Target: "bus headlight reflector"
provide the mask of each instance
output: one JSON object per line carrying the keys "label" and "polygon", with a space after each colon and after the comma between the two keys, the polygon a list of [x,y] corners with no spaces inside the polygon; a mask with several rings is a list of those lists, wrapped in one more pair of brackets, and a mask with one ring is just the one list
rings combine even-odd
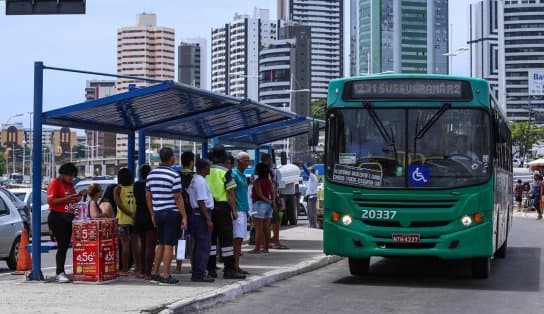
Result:
{"label": "bus headlight reflector", "polygon": [[342,218],[342,223],[347,226],[349,226],[352,222],[352,218],[348,215],[344,215]]}
{"label": "bus headlight reflector", "polygon": [[483,215],[479,213],[478,213],[474,215],[474,221],[477,223],[479,223],[483,221]]}
{"label": "bus headlight reflector", "polygon": [[461,219],[461,221],[464,226],[468,226],[471,225],[472,221],[471,217],[469,216],[463,216]]}
{"label": "bus headlight reflector", "polygon": [[338,222],[341,218],[341,215],[339,213],[335,212],[333,212],[331,216],[331,220],[334,222]]}

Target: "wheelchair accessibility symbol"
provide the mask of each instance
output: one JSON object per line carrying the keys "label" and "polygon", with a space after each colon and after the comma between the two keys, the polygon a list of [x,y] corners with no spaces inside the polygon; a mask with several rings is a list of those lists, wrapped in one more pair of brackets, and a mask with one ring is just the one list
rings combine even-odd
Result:
{"label": "wheelchair accessibility symbol", "polygon": [[423,186],[428,185],[429,181],[429,166],[427,165],[410,165],[408,171],[409,176],[408,180],[410,186]]}

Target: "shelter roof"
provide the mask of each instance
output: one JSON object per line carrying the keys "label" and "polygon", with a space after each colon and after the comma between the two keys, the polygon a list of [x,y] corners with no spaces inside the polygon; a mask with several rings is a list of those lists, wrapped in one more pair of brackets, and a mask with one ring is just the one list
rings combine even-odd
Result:
{"label": "shelter roof", "polygon": [[[250,144],[260,144],[295,135],[302,134],[301,129],[310,124],[306,119],[274,107],[257,103],[248,99],[241,99],[204,90],[183,84],[166,82],[155,85],[131,90],[127,92],[77,104],[43,113],[43,124],[120,133],[128,133],[142,129],[146,131],[146,135],[189,140],[202,141],[212,138],[230,139]],[[246,132],[243,137],[241,131]]]}

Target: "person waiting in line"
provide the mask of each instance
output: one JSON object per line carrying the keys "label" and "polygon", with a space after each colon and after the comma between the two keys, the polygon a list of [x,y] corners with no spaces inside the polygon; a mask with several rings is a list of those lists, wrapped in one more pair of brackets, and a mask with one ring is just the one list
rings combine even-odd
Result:
{"label": "person waiting in line", "polygon": [[151,218],[149,210],[147,206],[145,195],[145,188],[146,180],[151,168],[148,164],[145,164],[140,167],[139,174],[139,180],[134,183],[134,195],[136,203],[136,212],[135,216],[134,229],[140,240],[141,248],[141,275],[146,280],[151,280],[151,272],[153,265],[153,261],[155,257],[156,235],[156,231]]}
{"label": "person waiting in line", "polygon": [[[288,247],[280,242],[280,236],[279,238],[280,230],[280,225],[283,218],[284,212],[283,208],[278,208],[276,202],[274,205],[277,210],[272,212],[272,216],[270,220],[270,228],[273,234],[272,241],[275,249],[288,249]],[[276,194],[278,186],[277,169],[273,169],[272,159],[269,154],[263,154],[261,158],[261,162],[265,164],[269,170],[268,175]],[[277,198],[277,194],[273,196]],[[267,237],[270,238],[270,236]]]}
{"label": "person waiting in line", "polygon": [[90,200],[87,203],[87,217],[92,219],[101,218],[107,218],[111,217],[107,214],[103,214],[98,204],[98,200],[102,194],[102,191],[100,185],[96,183],[93,183],[88,186],[87,190],[87,194]]}
{"label": "person waiting in line", "polygon": [[122,276],[128,276],[129,258],[131,247],[135,264],[135,273],[137,277],[141,277],[141,255],[139,239],[134,230],[134,222],[136,211],[136,201],[134,197],[133,176],[128,168],[121,168],[118,172],[118,185],[114,191],[114,196],[117,207],[117,216],[119,227],[119,236],[121,241],[122,251],[121,260],[122,267],[119,273]]}
{"label": "person waiting in line", "polygon": [[76,205],[81,200],[82,194],[76,194],[74,186],[72,182],[73,178],[77,176],[77,167],[72,163],[65,163],[59,169],[59,176],[51,181],[48,186],[47,196],[47,200],[50,212],[48,218],[48,225],[50,229],[57,241],[58,245],[56,256],[56,276],[55,278],[57,282],[65,283],[71,280],[66,276],[64,266],[66,259],[66,255],[71,238],[72,230],[72,222],[75,216]]}
{"label": "person waiting in line", "polygon": [[247,275],[248,272],[240,268],[240,259],[243,241],[246,237],[247,233],[247,226],[249,206],[248,191],[248,183],[244,171],[248,168],[249,162],[249,154],[243,151],[238,153],[237,158],[237,166],[232,170],[234,179],[236,183],[235,193],[236,201],[236,206],[238,211],[238,215],[237,219],[233,221],[234,253],[235,267],[239,273]]}
{"label": "person waiting in line", "polygon": [[255,173],[259,176],[253,183],[252,199],[253,205],[252,207],[254,212],[253,219],[255,227],[255,248],[248,253],[268,253],[269,248],[270,226],[270,220],[272,217],[272,212],[277,211],[275,195],[275,191],[271,180],[269,176],[269,167],[263,163],[258,163],[255,168]]}
{"label": "person waiting in line", "polygon": [[210,251],[212,238],[213,224],[211,216],[214,205],[214,200],[207,182],[204,178],[210,174],[210,163],[206,160],[201,159],[196,162],[196,168],[197,172],[193,177],[188,190],[190,202],[193,209],[192,227],[193,239],[194,243],[192,257],[192,273],[191,280],[198,282],[213,282],[214,278],[209,275],[206,272],[210,255]]}
{"label": "person waiting in line", "polygon": [[171,276],[170,271],[170,267],[173,256],[173,246],[177,244],[180,231],[186,229],[187,223],[187,218],[183,198],[181,191],[182,188],[180,176],[172,167],[176,159],[173,150],[168,147],[164,147],[159,152],[161,164],[150,172],[147,178],[146,185],[146,202],[154,225],[157,231],[158,244],[155,261],[162,261],[163,265],[162,275],[158,275],[159,263],[154,264],[152,275],[152,280],[167,285],[176,285],[179,281]]}
{"label": "person waiting in line", "polygon": [[114,191],[117,185],[118,184],[112,184],[108,185],[102,196],[99,203],[99,207],[102,213],[106,215],[107,218],[112,218],[116,217],[117,206],[115,202],[114,195]]}
{"label": "person waiting in line", "polygon": [[538,172],[535,172],[531,186],[530,194],[532,206],[535,208],[538,213],[538,215],[537,219],[542,219],[542,210],[540,206],[540,200],[542,193],[542,182],[541,184],[542,178]]}
{"label": "person waiting in line", "polygon": [[[191,227],[192,213],[192,208],[190,202],[190,198],[189,194],[187,190],[191,182],[194,175],[195,174],[193,170],[195,162],[194,163],[195,156],[192,151],[184,151],[181,156],[182,169],[179,173],[181,179],[182,189],[182,195],[184,203],[187,216],[187,228],[185,232],[186,246],[186,254],[191,260],[192,251],[191,249],[193,245],[192,240],[192,231]],[[174,272],[176,274],[182,274],[182,261],[176,259],[176,268]]]}
{"label": "person waiting in line", "polygon": [[316,172],[315,168],[311,167],[307,168],[304,165],[304,169],[308,176],[308,180],[305,199],[307,200],[307,211],[309,223],[310,228],[317,228],[317,193],[318,181],[317,177],[315,173]]}
{"label": "person waiting in line", "polygon": [[212,236],[212,242],[210,250],[210,257],[208,263],[208,272],[211,277],[217,278],[216,263],[217,251],[221,251],[224,268],[223,278],[228,279],[245,279],[245,275],[238,272],[235,267],[233,253],[233,220],[237,219],[237,211],[234,191],[236,184],[232,177],[232,171],[224,166],[227,159],[227,153],[223,145],[219,144],[213,147],[212,151],[213,165],[211,166],[210,173],[206,178],[208,184],[214,199],[214,208],[212,212],[213,231]]}
{"label": "person waiting in line", "polygon": [[524,188],[521,179],[518,179],[513,191],[515,199],[516,205],[516,209],[519,213],[521,210]]}

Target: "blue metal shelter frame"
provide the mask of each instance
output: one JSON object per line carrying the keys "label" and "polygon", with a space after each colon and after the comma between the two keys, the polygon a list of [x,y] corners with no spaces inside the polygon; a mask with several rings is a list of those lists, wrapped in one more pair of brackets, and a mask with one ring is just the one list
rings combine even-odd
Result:
{"label": "blue metal shelter frame", "polygon": [[[34,62],[34,96],[32,182],[32,204],[40,204],[41,172],[42,124],[128,134],[128,167],[134,174],[135,166],[135,131],[139,134],[138,160],[140,165],[145,163],[145,136],[153,136],[180,139],[202,142],[202,157],[206,157],[209,139],[251,147],[256,147],[277,140],[307,133],[310,127],[310,119],[247,99],[240,99],[211,92],[183,84],[152,79],[43,66],[43,62]],[[149,87],[131,89],[127,92],[49,111],[43,113],[43,73],[46,69],[148,81],[158,83]],[[41,269],[41,241],[32,240],[32,269],[28,280],[43,280]],[[32,223],[32,234],[40,234],[40,224]],[[32,211],[32,221],[40,221],[40,211]]]}

